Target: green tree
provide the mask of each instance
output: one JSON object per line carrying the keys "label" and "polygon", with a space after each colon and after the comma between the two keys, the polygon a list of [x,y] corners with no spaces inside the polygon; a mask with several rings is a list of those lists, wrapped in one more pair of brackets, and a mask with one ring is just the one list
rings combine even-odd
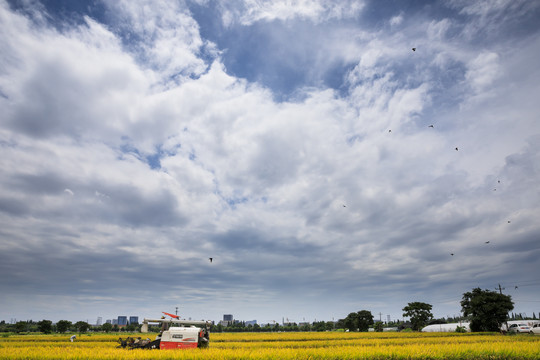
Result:
{"label": "green tree", "polygon": [[362,310],[357,313],[357,322],[359,331],[363,331],[364,332],[368,331],[370,326],[374,324],[373,317],[372,313],[370,311],[366,310]]}
{"label": "green tree", "polygon": [[382,332],[383,330],[383,323],[379,321],[378,321],[374,324],[374,328],[375,332]]}
{"label": "green tree", "polygon": [[107,333],[109,333],[112,329],[112,324],[110,323],[106,323],[102,325],[102,330],[106,332]]}
{"label": "green tree", "polygon": [[370,311],[362,310],[355,313],[351,313],[342,321],[343,326],[351,331],[368,331],[370,325],[373,325],[373,316]]}
{"label": "green tree", "polygon": [[501,326],[508,319],[508,314],[514,307],[511,296],[498,293],[494,291],[487,290],[483,290],[476,288],[469,292],[464,293],[461,301],[462,311],[464,315],[470,317],[470,328],[472,332],[487,331],[500,331]]}
{"label": "green tree", "polygon": [[56,323],[57,331],[57,332],[61,333],[65,333],[72,325],[71,321],[65,320],[61,320]]}
{"label": "green tree", "polygon": [[335,326],[335,323],[332,321],[327,321],[326,324],[326,329],[327,331],[331,331],[334,330]]}
{"label": "green tree", "polygon": [[322,321],[317,321],[319,322],[313,322],[312,325],[312,330],[314,331],[321,332],[326,330],[326,322]]}
{"label": "green tree", "polygon": [[18,333],[26,331],[28,326],[27,322],[23,321],[18,321],[15,325],[15,331]]}
{"label": "green tree", "polygon": [[413,330],[418,331],[422,329],[429,320],[433,318],[431,311],[432,305],[426,303],[420,302],[412,302],[402,309],[404,311],[403,316],[411,317],[410,318]]}
{"label": "green tree", "polygon": [[89,325],[87,322],[81,321],[79,321],[75,323],[74,326],[80,334],[80,333],[84,333],[89,329]]}
{"label": "green tree", "polygon": [[45,334],[48,334],[52,332],[52,321],[48,320],[42,320],[37,323],[39,331]]}
{"label": "green tree", "polygon": [[357,313],[351,312],[353,313],[349,313],[345,319],[343,319],[343,322],[344,328],[348,329],[350,331],[357,331],[358,327],[357,320]]}

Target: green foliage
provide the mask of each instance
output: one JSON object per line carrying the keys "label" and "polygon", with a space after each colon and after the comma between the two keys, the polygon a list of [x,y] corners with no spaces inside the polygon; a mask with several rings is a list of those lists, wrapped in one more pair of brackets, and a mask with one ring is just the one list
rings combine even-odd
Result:
{"label": "green foliage", "polygon": [[65,333],[72,325],[71,321],[65,320],[61,320],[56,323],[57,332],[61,333]]}
{"label": "green foliage", "polygon": [[382,332],[383,330],[383,323],[379,321],[378,321],[374,324],[374,328],[375,332]]}
{"label": "green foliage", "polygon": [[313,331],[316,331],[321,332],[326,330],[326,323],[324,321],[320,321],[318,322],[314,322],[312,328]]}
{"label": "green foliage", "polygon": [[351,313],[343,320],[342,325],[351,331],[368,331],[369,327],[374,324],[373,320],[373,316],[370,311],[365,310],[361,310],[356,313]]}
{"label": "green foliage", "polygon": [[39,331],[45,334],[48,334],[52,332],[52,321],[48,320],[42,320],[37,323]]}
{"label": "green foliage", "polygon": [[467,331],[465,327],[461,326],[457,326],[455,330],[455,332],[460,333],[466,333]]}
{"label": "green foliage", "polygon": [[471,331],[475,332],[486,331],[499,331],[503,323],[507,320],[509,312],[514,308],[511,296],[498,293],[494,291],[487,290],[483,290],[476,288],[469,292],[464,293],[461,303],[462,309],[464,316],[469,316],[471,321],[470,326]]}
{"label": "green foliage", "polygon": [[112,329],[112,324],[110,323],[106,323],[104,324],[103,324],[101,328],[103,328],[101,329],[107,333],[109,333]]}
{"label": "green foliage", "polygon": [[411,317],[410,318],[413,330],[418,331],[422,329],[429,320],[433,318],[431,311],[432,305],[426,303],[420,302],[412,302],[402,309],[404,311],[403,316]]}
{"label": "green foliage", "polygon": [[19,333],[27,331],[28,323],[24,321],[20,321],[15,324],[15,330],[18,334]]}
{"label": "green foliage", "polygon": [[359,331],[368,331],[369,327],[374,324],[373,317],[373,316],[370,311],[364,310],[362,310],[357,313],[358,317],[358,325]]}
{"label": "green foliage", "polygon": [[89,324],[83,321],[79,321],[74,324],[74,325],[78,332],[81,333],[85,333],[89,328]]}

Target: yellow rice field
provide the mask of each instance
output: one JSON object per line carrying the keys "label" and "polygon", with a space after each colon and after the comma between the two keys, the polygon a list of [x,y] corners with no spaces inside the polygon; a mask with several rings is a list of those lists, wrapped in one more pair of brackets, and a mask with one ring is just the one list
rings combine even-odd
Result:
{"label": "yellow rice field", "polygon": [[[238,359],[491,359],[540,359],[540,336],[528,335],[505,336],[497,334],[419,333],[341,333],[337,332],[317,333],[237,333],[211,334],[211,343],[209,349],[175,350],[129,350],[116,347],[119,335],[81,335],[73,344],[69,340],[69,335],[25,335],[0,338],[0,359]],[[148,334],[152,340],[155,335]]]}

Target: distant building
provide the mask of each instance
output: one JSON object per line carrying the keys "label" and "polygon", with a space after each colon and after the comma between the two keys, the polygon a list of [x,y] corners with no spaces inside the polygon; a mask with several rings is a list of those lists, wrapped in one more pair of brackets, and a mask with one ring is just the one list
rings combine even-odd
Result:
{"label": "distant building", "polygon": [[232,315],[228,314],[224,315],[223,316],[223,320],[222,320],[218,323],[222,326],[228,326],[234,324],[234,318]]}
{"label": "distant building", "polygon": [[106,323],[111,324],[112,324],[112,320],[108,319],[107,318]]}
{"label": "distant building", "polygon": [[102,324],[102,317],[98,317],[96,322],[96,326],[101,326]]}
{"label": "distant building", "polygon": [[138,316],[130,316],[129,319],[129,323],[130,325],[133,324],[137,325],[139,323],[138,320]]}
{"label": "distant building", "polygon": [[127,326],[128,324],[128,320],[127,316],[118,316],[117,321],[117,325],[120,326]]}
{"label": "distant building", "polygon": [[233,324],[234,323],[234,319],[232,314],[226,314],[224,315],[223,316],[223,320],[218,323],[222,325],[222,326],[226,326],[225,327]]}
{"label": "distant building", "polygon": [[245,324],[246,326],[251,325],[253,326],[257,324],[257,320],[253,320],[249,321],[245,321]]}
{"label": "distant building", "polygon": [[118,325],[118,319],[112,319],[112,325]]}

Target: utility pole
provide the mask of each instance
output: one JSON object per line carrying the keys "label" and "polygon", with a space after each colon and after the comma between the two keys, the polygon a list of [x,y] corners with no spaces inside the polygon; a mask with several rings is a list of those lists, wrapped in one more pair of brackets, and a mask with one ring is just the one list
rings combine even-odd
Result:
{"label": "utility pole", "polygon": [[[502,296],[502,290],[506,289],[504,288],[502,288],[500,284],[499,282],[498,287],[499,291]],[[509,328],[508,325],[507,321],[505,321],[506,330],[507,332]]]}
{"label": "utility pole", "polygon": [[380,311],[379,315],[380,319],[380,322],[382,322],[382,314]]}
{"label": "utility pole", "polygon": [[175,315],[178,315],[178,305],[175,309]]}

